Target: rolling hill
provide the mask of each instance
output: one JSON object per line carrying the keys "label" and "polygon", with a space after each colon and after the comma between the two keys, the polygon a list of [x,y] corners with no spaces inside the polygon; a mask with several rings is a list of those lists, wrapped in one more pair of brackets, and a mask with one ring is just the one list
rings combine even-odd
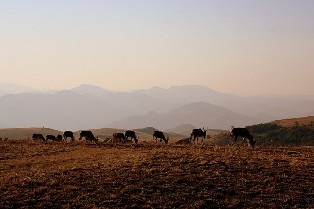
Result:
{"label": "rolling hill", "polygon": [[110,127],[127,128],[125,127],[135,128],[139,127],[152,126],[163,130],[175,127],[184,123],[192,124],[196,127],[209,127],[213,129],[228,129],[231,125],[240,126],[255,123],[254,119],[244,115],[230,111],[230,110],[207,103],[203,102],[196,102],[179,107],[172,110],[166,113],[160,114],[153,112],[140,116],[135,116],[126,118],[120,121],[113,123],[109,125]]}
{"label": "rolling hill", "polygon": [[280,120],[276,120],[272,123],[274,123],[280,126],[285,127],[292,127],[298,125],[304,126],[305,125],[309,125],[314,126],[314,116],[310,116],[306,117],[298,118],[284,119]]}

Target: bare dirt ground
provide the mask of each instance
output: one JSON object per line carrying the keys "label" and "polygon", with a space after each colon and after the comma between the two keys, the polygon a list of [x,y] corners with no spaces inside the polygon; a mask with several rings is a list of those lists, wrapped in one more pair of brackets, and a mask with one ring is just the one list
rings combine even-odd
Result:
{"label": "bare dirt ground", "polygon": [[51,143],[11,140],[13,141],[0,141],[0,208],[314,208],[314,147],[256,147],[255,150],[243,147],[239,150],[231,146],[185,146],[154,144],[146,143],[135,145],[130,144],[82,143]]}

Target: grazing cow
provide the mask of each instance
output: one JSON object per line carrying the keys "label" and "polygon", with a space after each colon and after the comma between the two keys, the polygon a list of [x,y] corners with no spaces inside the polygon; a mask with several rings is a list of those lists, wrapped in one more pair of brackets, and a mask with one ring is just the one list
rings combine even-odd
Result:
{"label": "grazing cow", "polygon": [[46,141],[51,140],[52,141],[56,141],[56,136],[52,135],[46,135]]}
{"label": "grazing cow", "polygon": [[42,134],[38,134],[34,133],[32,136],[32,139],[35,140],[41,140],[45,141],[46,140]]}
{"label": "grazing cow", "polygon": [[134,141],[137,145],[138,141],[138,139],[135,132],[136,131],[128,130],[125,132],[125,138],[127,141],[130,136],[131,140],[134,139]]}
{"label": "grazing cow", "polygon": [[80,132],[80,136],[79,140],[80,140],[84,137],[85,139],[89,141],[93,141],[97,142],[98,140],[98,136],[96,139],[95,137],[91,131],[82,131]]}
{"label": "grazing cow", "polygon": [[63,136],[60,134],[58,134],[56,138],[56,140],[61,142],[62,140],[63,142]]}
{"label": "grazing cow", "polygon": [[66,141],[68,137],[70,137],[72,142],[73,140],[74,142],[74,135],[72,131],[65,131],[63,134],[64,141],[65,139]]}
{"label": "grazing cow", "polygon": [[120,143],[121,142],[125,142],[125,137],[124,133],[118,132],[114,133],[113,132],[113,137],[114,139],[118,139]]}
{"label": "grazing cow", "polygon": [[253,137],[249,132],[247,128],[234,128],[232,125],[230,132],[230,140],[234,139],[232,140],[237,144],[238,148],[239,146],[236,141],[238,137],[242,137],[244,141],[246,139],[247,139],[249,144],[249,146],[253,147],[253,149],[256,142],[253,138]]}
{"label": "grazing cow", "polygon": [[153,136],[153,140],[156,140],[156,142],[159,137],[161,143],[163,139],[165,143],[168,144],[169,138],[168,136],[166,140],[166,138],[163,133],[164,132],[158,131],[154,131]]}
{"label": "grazing cow", "polygon": [[191,141],[193,137],[193,143],[195,143],[195,138],[197,141],[198,144],[198,137],[202,137],[202,143],[203,141],[206,137],[206,134],[207,130],[197,129],[193,129],[191,133],[190,141]]}

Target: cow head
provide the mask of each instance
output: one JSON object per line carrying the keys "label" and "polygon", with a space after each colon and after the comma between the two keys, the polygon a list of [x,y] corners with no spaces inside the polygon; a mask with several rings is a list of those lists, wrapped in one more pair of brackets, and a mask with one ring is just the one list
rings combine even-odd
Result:
{"label": "cow head", "polygon": [[231,141],[234,137],[234,133],[233,132],[234,126],[231,126],[230,135],[230,139]]}
{"label": "cow head", "polygon": [[169,138],[168,136],[165,141],[166,144],[168,144]]}

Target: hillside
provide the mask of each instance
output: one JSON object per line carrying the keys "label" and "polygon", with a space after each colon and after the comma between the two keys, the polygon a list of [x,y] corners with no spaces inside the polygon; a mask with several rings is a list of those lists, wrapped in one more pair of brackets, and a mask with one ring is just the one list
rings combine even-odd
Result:
{"label": "hillside", "polygon": [[110,123],[110,127],[127,128],[125,127],[135,128],[148,126],[152,126],[163,130],[178,126],[183,123],[187,123],[192,125],[196,127],[207,127],[213,129],[228,129],[231,125],[240,126],[249,124],[253,124],[257,122],[255,119],[229,110],[225,108],[214,105],[204,102],[196,102],[194,103],[188,104],[174,109],[166,113],[159,114],[155,112],[150,112],[144,115],[128,117],[124,119],[111,124]]}
{"label": "hillside", "polygon": [[308,117],[297,118],[278,120],[269,123],[253,125],[247,127],[257,139],[259,144],[270,145],[314,145],[314,119],[313,115]]}
{"label": "hillside", "polygon": [[184,124],[177,126],[171,129],[167,129],[166,131],[171,133],[175,133],[180,134],[186,136],[190,136],[191,130],[195,129],[196,127],[190,124]]}
{"label": "hillside", "polygon": [[[257,141],[257,145],[272,145],[279,146],[283,145],[296,146],[294,145],[300,146],[307,145],[314,146],[314,127],[313,116],[308,116],[310,117],[306,117],[278,120],[254,125],[246,126],[250,132],[254,137]],[[210,144],[225,145],[230,143],[229,139],[230,139],[229,131],[225,131],[212,135],[210,142]],[[241,139],[239,138],[237,143],[241,143]]]}
{"label": "hillside", "polygon": [[313,163],[313,147],[259,147],[253,150],[246,148],[238,150],[233,146],[190,146],[192,147],[148,143],[135,145],[129,144],[87,143],[45,143],[26,140],[0,141],[1,156],[0,188],[0,196],[1,208],[5,209],[18,208],[140,208],[305,208],[314,208]]}
{"label": "hillside", "polygon": [[314,126],[314,116],[307,116],[309,117],[293,118],[289,119],[275,120],[274,123],[280,126],[285,127],[292,127],[298,125],[309,125]]}

